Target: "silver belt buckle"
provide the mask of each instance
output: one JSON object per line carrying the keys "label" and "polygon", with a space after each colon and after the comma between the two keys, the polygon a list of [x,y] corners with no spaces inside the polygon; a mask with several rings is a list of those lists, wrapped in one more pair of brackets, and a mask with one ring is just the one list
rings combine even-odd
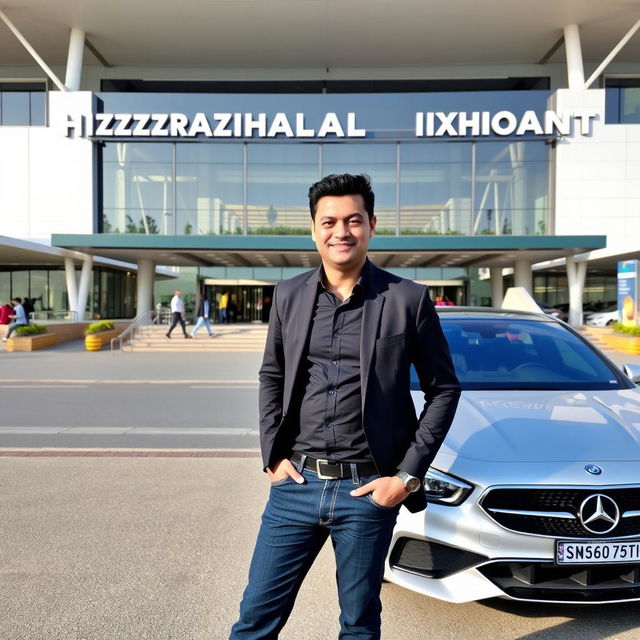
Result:
{"label": "silver belt buckle", "polygon": [[316,459],[315,461],[316,471],[318,478],[324,480],[335,479],[331,476],[323,475],[320,470],[320,465],[323,464],[329,465],[329,461],[325,459]]}

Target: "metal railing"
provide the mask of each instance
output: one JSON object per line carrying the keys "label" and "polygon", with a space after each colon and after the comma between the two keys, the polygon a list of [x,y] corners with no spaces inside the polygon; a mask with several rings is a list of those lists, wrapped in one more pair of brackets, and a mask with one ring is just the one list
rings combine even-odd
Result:
{"label": "metal railing", "polygon": [[72,310],[70,311],[35,311],[29,313],[29,320],[67,320],[74,323],[78,323],[78,313]]}
{"label": "metal railing", "polygon": [[157,312],[154,310],[148,310],[135,317],[133,321],[123,332],[111,339],[110,343],[110,347],[112,354],[114,351],[116,343],[120,351],[122,351],[122,345],[127,339],[130,343],[134,339],[136,330],[143,326],[147,326],[155,322]]}

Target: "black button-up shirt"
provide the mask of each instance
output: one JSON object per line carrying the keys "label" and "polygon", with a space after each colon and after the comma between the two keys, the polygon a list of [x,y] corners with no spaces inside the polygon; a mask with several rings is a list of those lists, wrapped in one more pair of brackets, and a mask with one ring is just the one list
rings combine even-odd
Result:
{"label": "black button-up shirt", "polygon": [[292,449],[318,458],[336,461],[359,462],[372,462],[372,457],[363,431],[360,362],[360,344],[364,298],[367,285],[367,263],[348,300],[341,301],[323,285],[322,270],[318,270],[318,286],[307,352],[301,367],[301,387],[302,397],[299,414],[299,431]]}

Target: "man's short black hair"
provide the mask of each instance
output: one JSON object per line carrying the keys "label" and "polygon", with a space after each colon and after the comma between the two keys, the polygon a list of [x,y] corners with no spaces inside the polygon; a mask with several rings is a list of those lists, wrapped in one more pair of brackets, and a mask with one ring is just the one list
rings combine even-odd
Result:
{"label": "man's short black hair", "polygon": [[371,182],[369,176],[365,174],[354,175],[350,174],[332,174],[323,178],[311,186],[309,190],[309,202],[311,217],[314,221],[318,202],[322,197],[329,196],[362,195],[365,207],[370,219],[374,217],[374,202],[375,198],[374,193],[371,188]]}
{"label": "man's short black hair", "polygon": [[19,304],[23,303],[22,302],[21,298],[17,297],[15,297],[11,300],[18,303]]}

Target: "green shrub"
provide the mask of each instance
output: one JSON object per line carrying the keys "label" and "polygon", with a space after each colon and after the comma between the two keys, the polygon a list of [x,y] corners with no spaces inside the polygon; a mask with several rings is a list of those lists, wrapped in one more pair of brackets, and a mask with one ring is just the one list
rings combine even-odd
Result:
{"label": "green shrub", "polygon": [[30,324],[26,325],[20,326],[15,329],[14,335],[20,337],[25,337],[37,335],[42,334],[47,332],[46,326],[39,324]]}
{"label": "green shrub", "polygon": [[85,335],[87,335],[113,330],[114,328],[114,322],[110,320],[102,320],[91,324],[87,327],[85,331]]}
{"label": "green shrub", "polygon": [[633,336],[640,336],[640,327],[636,327],[626,326],[620,323],[615,323],[613,326],[613,330],[618,333],[621,333]]}

